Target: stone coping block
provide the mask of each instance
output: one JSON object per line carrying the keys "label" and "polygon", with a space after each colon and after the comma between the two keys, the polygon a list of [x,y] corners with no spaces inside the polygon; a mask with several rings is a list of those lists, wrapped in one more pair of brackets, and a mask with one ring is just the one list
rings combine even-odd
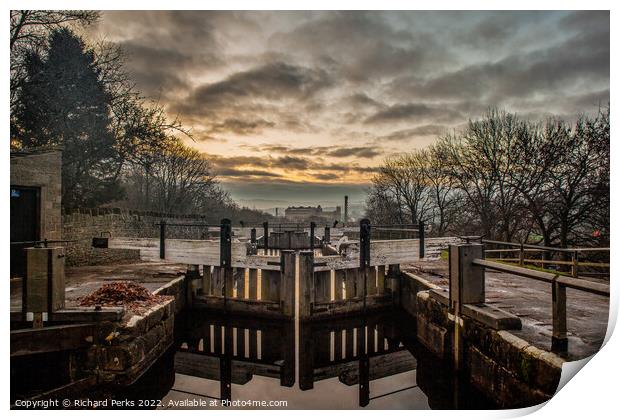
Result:
{"label": "stone coping block", "polygon": [[[508,312],[491,305],[485,304],[466,304],[462,306],[462,314],[471,318],[487,326],[496,330],[519,330],[523,327],[520,318]],[[448,292],[442,289],[430,289],[428,292],[430,297],[436,300],[443,305],[448,307],[449,301]]]}

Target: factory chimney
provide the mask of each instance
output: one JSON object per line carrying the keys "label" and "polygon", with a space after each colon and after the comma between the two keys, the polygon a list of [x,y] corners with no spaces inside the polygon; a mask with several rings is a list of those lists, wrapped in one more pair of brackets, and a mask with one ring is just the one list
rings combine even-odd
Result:
{"label": "factory chimney", "polygon": [[344,223],[346,224],[348,221],[348,197],[349,196],[345,195],[344,200]]}

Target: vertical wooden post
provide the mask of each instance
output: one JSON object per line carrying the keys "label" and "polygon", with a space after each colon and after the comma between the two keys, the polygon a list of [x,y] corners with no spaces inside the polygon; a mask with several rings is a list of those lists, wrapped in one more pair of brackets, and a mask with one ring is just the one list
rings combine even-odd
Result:
{"label": "vertical wooden post", "polygon": [[335,284],[335,301],[339,301],[344,299],[343,290],[343,284],[346,281],[345,270],[340,269],[342,270],[335,270],[334,272]]}
{"label": "vertical wooden post", "polygon": [[258,284],[257,286],[258,274],[258,270],[254,268],[250,268],[249,271],[248,275],[249,289],[249,294],[248,298],[251,300],[257,300],[257,292]]}
{"label": "vertical wooden post", "polygon": [[271,289],[271,276],[269,271],[264,269],[261,269],[261,300],[270,300],[272,294]]}
{"label": "vertical wooden post", "polygon": [[424,258],[425,256],[425,225],[424,223],[421,219],[419,222],[418,232],[419,234],[419,258]]}
{"label": "vertical wooden post", "polygon": [[367,350],[367,344],[366,323],[364,322],[357,332],[357,345],[359,361],[359,379],[358,383],[359,401],[359,405],[362,407],[368,406],[370,400],[369,395],[369,358]]}
{"label": "vertical wooden post", "polygon": [[376,295],[377,293],[377,267],[368,267],[366,268],[367,284],[367,293],[369,296]]}
{"label": "vertical wooden post", "polygon": [[185,291],[185,304],[188,309],[193,303],[193,298],[195,294],[195,288],[194,281],[200,278],[199,266],[193,264],[188,266],[185,277],[185,282],[186,286]]}
{"label": "vertical wooden post", "polygon": [[350,360],[348,359],[352,359],[353,355],[354,342],[353,341],[353,328],[352,328],[345,330],[345,359]]}
{"label": "vertical wooden post", "polygon": [[202,291],[203,296],[204,295],[210,296],[213,294],[212,285],[212,279],[211,266],[207,265],[203,265]]}
{"label": "vertical wooden post", "polygon": [[312,313],[312,308],[314,301],[314,253],[311,251],[301,251],[299,255],[299,315],[300,319],[306,319],[311,317]]}
{"label": "vertical wooden post", "polygon": [[564,352],[568,350],[567,325],[566,298],[566,287],[554,281],[552,285],[552,303],[553,319],[552,348],[553,351]]}
{"label": "vertical wooden post", "polygon": [[236,293],[236,297],[239,299],[245,299],[245,268],[239,268],[234,268],[234,281]]}
{"label": "vertical wooden post", "polygon": [[207,333],[203,336],[202,341],[202,352],[205,354],[210,354],[211,352],[211,326],[207,324]]}
{"label": "vertical wooden post", "polygon": [[523,267],[524,265],[525,256],[524,253],[524,245],[521,241],[520,245],[519,254],[519,266]]}
{"label": "vertical wooden post", "polygon": [[283,250],[281,254],[281,265],[280,298],[282,314],[287,317],[294,318],[295,314],[295,289],[296,255],[294,251],[290,250]]}
{"label": "vertical wooden post", "polygon": [[400,303],[400,277],[401,277],[399,264],[392,264],[388,266],[386,291],[391,295],[392,299],[393,306],[399,307]]}
{"label": "vertical wooden post", "polygon": [[329,302],[331,299],[331,271],[316,271],[314,274],[314,285],[315,297],[314,301],[318,303]]}
{"label": "vertical wooden post", "polygon": [[266,363],[272,363],[277,360],[281,360],[281,353],[280,355],[281,346],[277,344],[281,343],[281,337],[279,331],[272,328],[263,328],[261,331],[261,360]]}
{"label": "vertical wooden post", "polygon": [[219,356],[223,354],[222,351],[222,326],[218,324],[213,324],[214,330],[214,351],[215,355]]}
{"label": "vertical wooden post", "polygon": [[358,269],[344,269],[345,275],[345,281],[346,299],[350,299],[357,296],[356,290]]}
{"label": "vertical wooden post", "polygon": [[251,244],[255,244],[256,242],[256,228],[252,228],[251,231],[251,236],[250,240]]}
{"label": "vertical wooden post", "polygon": [[224,274],[225,270],[219,266],[214,266],[212,276],[212,292],[214,296],[221,297],[224,295]]}
{"label": "vertical wooden post", "polygon": [[450,311],[454,316],[453,362],[456,370],[462,369],[464,353],[461,320],[460,316],[462,305],[467,304],[484,303],[485,299],[484,268],[472,265],[473,259],[480,258],[484,258],[483,244],[464,244],[462,245],[450,245],[449,252],[449,287]]}
{"label": "vertical wooden post", "polygon": [[378,352],[381,353],[385,350],[385,340],[384,325],[382,324],[377,324],[377,334]]}
{"label": "vertical wooden post", "polygon": [[450,305],[451,312],[459,308],[464,304],[469,304],[484,303],[485,297],[484,268],[472,265],[473,259],[482,259],[484,256],[482,245],[478,244],[464,244],[462,245],[450,245],[449,254],[449,273],[450,281],[449,285]]}
{"label": "vertical wooden post", "polygon": [[237,357],[244,358],[245,358],[245,329],[243,328],[236,328],[236,353]]}
{"label": "vertical wooden post", "polygon": [[314,250],[315,246],[315,230],[316,224],[315,222],[311,222],[310,225],[310,249],[313,250]]}
{"label": "vertical wooden post", "polygon": [[[314,381],[314,341],[312,335],[312,323],[302,322],[300,325],[299,348],[299,387],[302,391],[312,389]],[[300,254],[300,274],[302,265],[301,263],[302,259]],[[307,262],[307,258],[303,259]],[[300,280],[302,279],[300,275]]]}
{"label": "vertical wooden post", "polygon": [[265,255],[267,255],[267,252],[269,248],[268,240],[269,242],[268,229],[268,222],[264,221],[266,222],[263,222],[263,228],[264,234],[263,232],[264,243],[264,247]]}
{"label": "vertical wooden post", "polygon": [[[295,383],[296,356],[295,347],[295,322],[291,320],[286,322],[281,333],[281,354],[283,361],[283,365],[281,366],[280,377],[280,386],[292,387]],[[293,251],[293,264],[294,264],[295,258],[295,254]],[[293,265],[293,273],[296,267]]]}
{"label": "vertical wooden post", "polygon": [[385,265],[379,265],[381,266],[377,266],[377,293],[382,296],[385,292]]}
{"label": "vertical wooden post", "polygon": [[255,329],[249,329],[249,334],[248,332],[249,337],[248,350],[249,350],[248,355],[251,360],[257,360],[258,356],[257,355],[257,330]]}
{"label": "vertical wooden post", "polygon": [[64,248],[31,247],[23,249],[26,255],[26,265],[24,285],[22,300],[22,313],[33,312],[33,328],[43,328],[43,313],[47,311],[48,315],[57,310],[65,307]]}
{"label": "vertical wooden post", "polygon": [[342,346],[343,330],[337,328],[334,332],[334,361],[336,362],[341,360],[342,358]]}
{"label": "vertical wooden post", "polygon": [[166,221],[161,219],[160,224],[160,238],[159,255],[160,259],[165,259],[165,249],[166,229]]}

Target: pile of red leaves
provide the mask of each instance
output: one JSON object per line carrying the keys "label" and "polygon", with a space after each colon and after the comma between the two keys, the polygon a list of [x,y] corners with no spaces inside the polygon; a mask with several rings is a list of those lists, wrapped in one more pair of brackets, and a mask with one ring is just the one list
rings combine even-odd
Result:
{"label": "pile of red leaves", "polygon": [[81,298],[78,303],[82,306],[127,306],[133,309],[151,305],[152,304],[159,303],[165,299],[164,297],[151,294],[146,288],[134,282],[128,281],[119,281],[105,284],[92,293]]}

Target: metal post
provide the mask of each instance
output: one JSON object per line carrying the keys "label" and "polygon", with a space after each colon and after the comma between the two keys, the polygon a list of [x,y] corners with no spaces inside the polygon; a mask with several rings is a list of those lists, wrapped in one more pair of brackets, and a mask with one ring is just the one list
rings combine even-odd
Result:
{"label": "metal post", "polygon": [[268,222],[263,222],[263,228],[264,232],[263,236],[264,242],[264,246],[265,254],[267,254],[268,248],[269,250],[268,243]]}
{"label": "metal post", "polygon": [[314,240],[314,234],[316,225],[315,222],[311,222],[310,225],[310,249],[313,250],[314,250],[315,245]]}
{"label": "metal post", "polygon": [[370,247],[371,227],[369,219],[362,219],[360,222],[360,273],[363,277],[363,302],[362,327],[357,330],[358,341],[359,371],[358,391],[359,399],[359,405],[365,408],[369,403],[369,359],[367,349],[367,333],[366,310],[366,300],[368,292],[368,276],[370,264]]}
{"label": "metal post", "polygon": [[224,306],[226,311],[227,297],[232,296],[232,274],[231,261],[232,257],[231,248],[231,221],[225,218],[221,220],[220,229],[220,275],[223,276],[224,294]]}
{"label": "metal post", "polygon": [[425,226],[424,222],[421,219],[419,222],[419,258],[424,258],[425,256]]}
{"label": "metal post", "polygon": [[220,358],[220,396],[223,406],[229,406],[232,398],[232,391],[231,387],[232,383],[232,367],[233,345],[232,330],[234,329],[225,323],[224,353]]}
{"label": "metal post", "polygon": [[360,275],[363,276],[363,302],[362,327],[358,329],[357,333],[359,364],[359,378],[358,385],[359,405],[365,408],[369,403],[369,359],[367,351],[367,333],[366,329],[367,325],[366,318],[366,299],[368,292],[368,275],[370,264],[370,245],[371,227],[369,219],[362,219],[360,222],[360,242],[359,246],[360,252]]}
{"label": "metal post", "polygon": [[324,240],[326,244],[329,244],[331,242],[330,231],[330,227],[326,226],[324,229]]}
{"label": "metal post", "polygon": [[365,318],[362,327],[358,329],[358,353],[360,353],[359,358],[359,377],[358,386],[359,404],[361,407],[365,407],[369,404],[370,398],[370,393],[369,384],[370,380],[369,367],[369,358],[367,350],[366,352],[367,342],[367,324]]}
{"label": "metal post", "polygon": [[367,219],[361,219],[360,222],[360,268],[362,268],[370,266],[370,229],[371,231],[370,221]]}
{"label": "metal post", "polygon": [[251,236],[250,240],[252,244],[255,244],[256,242],[256,228],[252,228],[251,231]]}
{"label": "metal post", "polygon": [[161,219],[160,224],[160,259],[165,259],[165,248],[166,228],[166,221]]}

